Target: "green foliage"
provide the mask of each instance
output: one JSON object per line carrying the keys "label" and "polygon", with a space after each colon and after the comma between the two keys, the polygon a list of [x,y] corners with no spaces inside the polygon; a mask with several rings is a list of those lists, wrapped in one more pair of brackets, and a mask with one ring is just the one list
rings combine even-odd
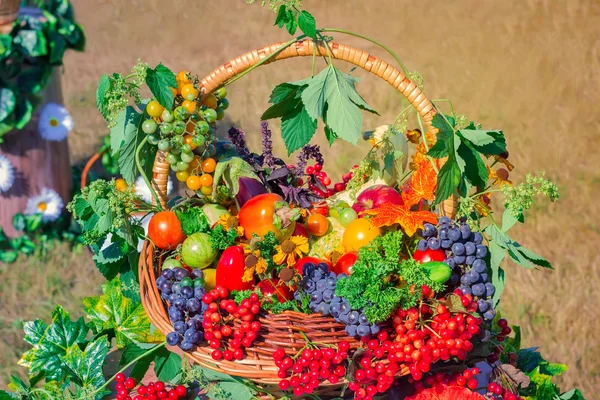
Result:
{"label": "green foliage", "polygon": [[89,329],[82,317],[74,322],[70,320],[70,314],[58,305],[52,314],[52,322],[49,326],[39,319],[24,323],[25,341],[34,347],[22,355],[19,364],[29,369],[30,378],[42,372],[48,380],[62,381],[67,375],[67,370],[63,358],[67,353],[67,349],[74,345],[85,345]]}
{"label": "green foliage", "polygon": [[427,155],[434,158],[441,158],[448,157],[441,169],[438,176],[438,183],[436,188],[434,205],[440,203],[457,192],[463,197],[468,196],[467,189],[469,185],[482,189],[486,186],[488,175],[488,170],[481,156],[496,155],[506,151],[506,142],[502,131],[488,130],[483,130],[472,122],[462,129],[453,117],[439,113],[433,117],[433,125],[439,130],[436,142]]}
{"label": "green foliage", "polygon": [[168,109],[171,109],[173,105],[174,95],[171,88],[177,88],[177,83],[175,75],[172,71],[159,62],[155,69],[147,68],[146,71],[145,81],[153,95],[162,106]]}
{"label": "green foliage", "polygon": [[228,189],[231,196],[237,195],[239,191],[239,178],[244,177],[251,178],[256,180],[260,180],[251,165],[239,157],[230,157],[228,158],[220,159],[215,168],[213,182],[215,182],[214,186],[213,195],[216,199],[217,194],[217,190],[221,181],[223,181]]}
{"label": "green foliage", "polygon": [[533,201],[533,197],[537,194],[542,194],[546,196],[553,202],[559,199],[558,187],[553,182],[545,178],[543,172],[535,176],[527,173],[526,181],[517,185],[506,185],[502,187],[502,191],[506,209],[510,211],[515,218],[520,218],[524,212],[531,208]]}
{"label": "green foliage", "polygon": [[260,252],[261,255],[264,259],[267,265],[266,274],[270,273],[278,267],[273,260],[273,256],[275,255],[276,251],[275,247],[280,244],[279,240],[277,238],[274,233],[270,231],[266,234],[264,236],[260,241],[256,242],[256,246]]}
{"label": "green foliage", "polygon": [[98,400],[103,398],[105,395],[110,393],[108,389],[98,390],[105,382],[102,368],[107,354],[109,350],[109,342],[105,336],[103,336],[87,344],[84,351],[76,344],[73,345],[66,349],[66,354],[60,358],[68,370],[71,378],[74,383],[79,386],[81,391],[94,391],[94,398]]}
{"label": "green foliage", "polygon": [[204,391],[209,399],[214,400],[248,400],[256,398],[256,394],[260,391],[252,382],[239,377],[235,377],[217,372],[195,365],[185,371],[184,382],[196,382],[202,391]]}
{"label": "green foliage", "polygon": [[307,144],[315,134],[317,125],[317,119],[321,118],[325,124],[325,130],[330,141],[338,137],[356,145],[361,134],[362,122],[361,110],[377,113],[369,107],[356,90],[355,84],[359,79],[342,72],[331,64],[316,76],[296,82],[289,82],[281,84],[275,87],[270,96],[270,101],[273,105],[263,113],[262,119],[281,118],[282,122],[282,136],[289,154]]}
{"label": "green foliage", "polygon": [[151,333],[151,323],[141,303],[135,303],[129,298],[124,295],[122,286],[119,278],[115,278],[106,284],[102,286],[103,296],[87,297],[83,299],[84,308],[96,333],[112,329],[115,333],[117,347],[122,348],[132,343],[143,343],[154,342],[164,340],[164,337],[159,332]]}
{"label": "green foliage", "polygon": [[38,1],[36,5],[40,8],[43,18],[31,16],[20,16],[15,22],[10,33],[0,35],[0,144],[5,134],[14,129],[23,129],[30,120],[35,107],[40,103],[39,98],[40,91],[47,85],[54,68],[62,65],[62,60],[64,53],[67,49],[83,50],[85,46],[85,39],[83,28],[75,22],[72,5],[66,0],[54,0],[50,1]]}
{"label": "green foliage", "polygon": [[537,266],[552,269],[552,266],[547,260],[528,249],[525,248],[520,244],[512,239],[495,225],[489,225],[484,231],[490,236],[492,241],[498,246],[507,251],[512,260],[516,263],[527,268],[534,268]]}
{"label": "green foliage", "polygon": [[209,231],[212,241],[212,248],[215,250],[224,250],[229,247],[234,245],[237,238],[237,232],[235,229],[225,230],[222,225],[218,225],[213,229]]}
{"label": "green foliage", "polygon": [[[445,286],[429,279],[423,270],[413,259],[399,261],[403,243],[401,231],[394,231],[377,238],[370,244],[360,249],[357,260],[353,267],[353,271],[349,278],[339,280],[336,289],[336,294],[347,299],[353,309],[358,310],[364,308],[367,318],[373,323],[384,321],[399,308],[406,309],[416,305],[421,296],[421,285],[428,285],[432,290],[441,291]],[[416,288],[412,293],[410,289],[412,285]]]}
{"label": "green foliage", "polygon": [[204,213],[201,208],[197,207],[188,207],[182,210],[179,209],[175,210],[177,217],[180,222],[183,232],[188,236],[198,232],[210,232],[210,226]]}

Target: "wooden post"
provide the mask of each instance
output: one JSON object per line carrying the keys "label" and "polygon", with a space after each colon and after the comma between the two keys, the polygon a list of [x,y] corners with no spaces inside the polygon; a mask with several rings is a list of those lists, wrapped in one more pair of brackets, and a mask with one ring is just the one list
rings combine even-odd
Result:
{"label": "wooden post", "polygon": [[[10,238],[20,234],[12,228],[12,218],[16,213],[24,211],[28,198],[39,194],[44,187],[54,189],[62,198],[65,204],[71,200],[72,186],[72,179],[67,139],[59,142],[46,141],[39,135],[37,126],[40,112],[44,105],[51,102],[61,104],[63,100],[60,79],[60,68],[55,68],[49,83],[43,93],[43,100],[36,110],[31,120],[23,130],[9,132],[4,138],[4,143],[0,144],[0,153],[8,158],[15,168],[15,181],[11,189],[5,193],[0,193],[0,225]],[[0,31],[11,26],[17,15],[19,0],[0,0]],[[7,21],[8,15],[12,15],[12,21]]]}

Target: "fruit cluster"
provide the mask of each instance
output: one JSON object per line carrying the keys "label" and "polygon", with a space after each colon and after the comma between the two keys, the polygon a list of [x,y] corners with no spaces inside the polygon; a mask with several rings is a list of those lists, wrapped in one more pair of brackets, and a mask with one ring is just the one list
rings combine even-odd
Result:
{"label": "fruit cluster", "polygon": [[349,342],[343,341],[338,344],[337,349],[332,346],[328,347],[320,348],[313,344],[302,350],[297,354],[292,357],[286,354],[285,349],[279,348],[273,353],[273,358],[278,369],[278,376],[281,380],[279,383],[279,388],[284,391],[292,390],[295,396],[310,395],[323,381],[328,381],[332,384],[338,383],[346,374],[347,369],[345,365],[350,347]]}
{"label": "fruit cluster", "polygon": [[132,397],[131,392],[135,387],[137,383],[132,377],[127,378],[123,373],[119,373],[115,376],[117,396],[116,395],[117,400],[157,400],[161,399],[178,400],[184,399],[187,394],[187,389],[184,385],[174,386],[168,386],[162,381],[151,382],[146,385],[141,385],[136,389],[137,394]]}
{"label": "fruit cluster", "polygon": [[[323,165],[319,163],[315,163],[314,165],[306,167],[305,172],[308,177],[308,189],[318,196],[324,198],[330,197],[337,193],[345,190],[347,183],[352,179],[353,173],[351,172],[343,176],[343,181],[335,183],[332,188],[328,186],[332,184],[331,179],[323,169]],[[305,182],[300,178],[297,182],[298,186],[302,186]]]}
{"label": "fruit cluster", "polygon": [[[256,339],[261,328],[261,322],[254,320],[261,309],[258,294],[252,293],[248,299],[243,299],[239,305],[233,300],[229,298],[229,290],[221,286],[217,287],[204,295],[202,301],[208,307],[204,314],[204,321],[202,325],[205,331],[205,337],[212,351],[211,356],[216,361],[223,359],[230,361],[243,359],[245,348],[251,347]],[[234,325],[234,321],[239,322],[239,325]]]}

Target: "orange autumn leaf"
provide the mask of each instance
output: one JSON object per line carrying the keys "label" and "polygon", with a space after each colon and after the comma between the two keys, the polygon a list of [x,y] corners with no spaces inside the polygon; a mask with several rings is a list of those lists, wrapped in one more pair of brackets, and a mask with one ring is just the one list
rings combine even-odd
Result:
{"label": "orange autumn leaf", "polygon": [[372,209],[363,211],[363,215],[369,215],[374,216],[369,220],[372,224],[378,227],[395,225],[397,222],[402,227],[407,235],[411,236],[420,228],[422,229],[425,222],[437,224],[437,216],[435,213],[428,211],[411,211],[410,206],[404,205],[397,205],[390,203],[385,203],[375,209]]}
{"label": "orange autumn leaf", "polygon": [[404,192],[402,196],[405,205],[409,207],[420,202],[422,200],[433,200],[437,181],[437,174],[429,161],[423,160],[419,165],[417,170],[412,174],[409,185],[408,191]]}

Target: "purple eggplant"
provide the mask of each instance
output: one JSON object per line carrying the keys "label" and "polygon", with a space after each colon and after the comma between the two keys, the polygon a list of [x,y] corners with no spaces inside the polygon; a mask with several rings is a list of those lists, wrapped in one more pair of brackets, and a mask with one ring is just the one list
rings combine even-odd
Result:
{"label": "purple eggplant", "polygon": [[238,180],[239,190],[235,197],[240,208],[249,200],[253,197],[258,195],[263,194],[268,192],[265,186],[259,181],[255,179],[247,177],[240,177]]}

